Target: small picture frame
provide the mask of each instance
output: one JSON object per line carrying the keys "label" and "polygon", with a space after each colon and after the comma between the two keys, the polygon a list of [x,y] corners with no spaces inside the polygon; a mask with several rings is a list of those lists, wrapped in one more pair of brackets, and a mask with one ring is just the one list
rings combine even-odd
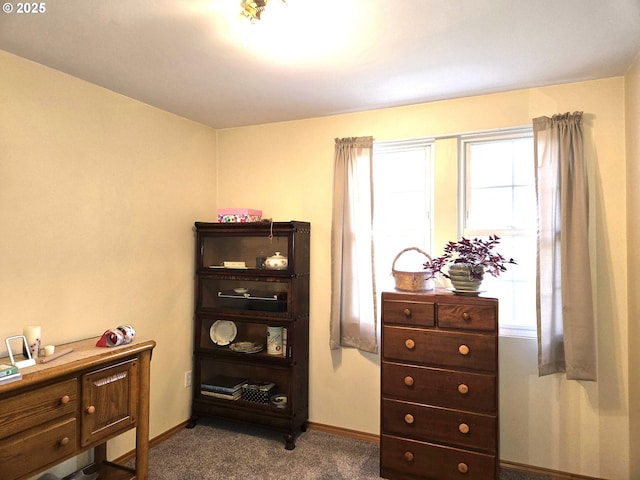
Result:
{"label": "small picture frame", "polygon": [[[36,365],[36,360],[32,357],[26,337],[23,335],[17,335],[15,336],[7,337],[5,342],[10,359],[12,365],[15,365],[18,369],[26,367]],[[11,341],[15,340],[20,339],[22,340],[23,351],[26,352],[27,359],[16,361],[11,347]]]}

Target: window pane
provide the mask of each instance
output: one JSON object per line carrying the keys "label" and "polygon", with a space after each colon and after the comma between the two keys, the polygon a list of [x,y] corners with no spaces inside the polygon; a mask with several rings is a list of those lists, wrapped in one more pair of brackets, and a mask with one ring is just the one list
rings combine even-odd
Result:
{"label": "window pane", "polygon": [[[410,222],[414,222],[418,219],[423,219],[428,217],[428,200],[426,197],[426,192],[398,192],[388,193],[381,198],[381,192],[374,192],[375,199],[374,216],[376,224],[375,226],[376,230],[387,229]],[[384,182],[384,177],[379,181]]]}
{"label": "window pane", "polygon": [[529,186],[514,187],[513,191],[514,195],[513,200],[513,215],[512,224],[513,228],[526,229],[535,229],[537,225],[536,196],[535,187],[533,185]]}
{"label": "window pane", "polygon": [[491,188],[472,190],[467,201],[468,206],[467,215],[467,225],[471,228],[491,228],[498,229],[507,228],[513,224],[512,187],[499,187],[497,188]]}
{"label": "window pane", "polygon": [[486,275],[481,288],[500,300],[499,322],[501,334],[535,336],[536,316],[535,294],[536,284],[536,234],[537,220],[532,135],[526,132],[522,138],[508,138],[508,134],[501,138],[499,132],[494,137],[463,141],[463,159],[465,186],[463,190],[464,197],[463,235],[469,237],[499,234],[502,243],[495,249],[507,259],[514,258],[518,265],[507,265],[507,271],[497,278]]}
{"label": "window pane", "polygon": [[418,191],[423,192],[425,188],[424,182],[427,176],[427,165],[425,159],[425,148],[418,150],[378,153],[374,153],[374,189],[376,193],[387,192],[391,192]]}
{"label": "window pane", "polygon": [[514,168],[514,184],[521,185],[534,185],[535,179],[533,152],[533,141],[532,137],[512,141],[513,151],[513,157],[515,160],[513,164]]}
{"label": "window pane", "polygon": [[[376,284],[378,291],[393,290],[395,286],[392,271],[394,260],[398,257],[395,268],[402,271],[422,271],[426,257],[413,250],[398,256],[403,250],[414,247],[429,253],[431,242],[431,145],[428,141],[418,145],[409,145],[397,141],[394,145],[375,144],[373,164],[374,200],[374,236]],[[379,148],[384,145],[384,149]]]}
{"label": "window pane", "polygon": [[495,143],[482,143],[470,145],[470,152],[468,157],[470,172],[471,188],[480,188],[489,186],[504,185],[511,185],[513,177],[510,145],[505,142],[499,142]]}

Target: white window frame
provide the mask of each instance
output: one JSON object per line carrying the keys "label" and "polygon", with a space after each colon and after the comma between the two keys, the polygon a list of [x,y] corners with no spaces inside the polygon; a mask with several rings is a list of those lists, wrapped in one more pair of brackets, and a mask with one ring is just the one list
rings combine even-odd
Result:
{"label": "white window frame", "polygon": [[[467,146],[472,143],[496,141],[533,137],[532,127],[521,127],[512,129],[461,135],[459,136],[458,147],[459,173],[458,184],[458,226],[459,236],[471,237],[495,234],[501,237],[514,236],[536,235],[536,229],[512,229],[498,230],[472,229],[466,227],[467,215],[467,170],[466,166],[467,152]],[[499,319],[499,336],[526,338],[535,338],[537,334],[535,323],[529,326],[516,325],[510,322],[502,315]],[[532,314],[535,322],[535,311]],[[531,295],[536,295],[534,290]]]}
{"label": "white window frame", "polygon": [[[420,248],[429,255],[433,247],[434,239],[434,222],[433,218],[434,196],[434,159],[435,141],[433,137],[428,138],[420,138],[391,141],[384,141],[374,142],[374,160],[376,154],[385,153],[403,152],[423,149],[424,150],[429,149],[425,159],[427,176],[425,180],[428,193],[426,209],[427,211],[427,218],[417,220],[413,225],[421,225],[413,229],[409,228],[404,233],[410,234],[413,231],[419,231],[423,233],[426,221],[429,231],[425,239],[426,244],[420,245],[406,245],[405,248],[414,247]],[[381,290],[380,279],[381,274],[387,277],[391,275],[392,264],[387,265],[375,265],[376,277],[376,296],[380,301],[378,293]],[[373,192],[375,206],[376,189],[374,182]],[[373,230],[374,239],[378,232]],[[394,252],[394,257],[401,251],[401,250]],[[405,209],[411,209],[410,204]]]}

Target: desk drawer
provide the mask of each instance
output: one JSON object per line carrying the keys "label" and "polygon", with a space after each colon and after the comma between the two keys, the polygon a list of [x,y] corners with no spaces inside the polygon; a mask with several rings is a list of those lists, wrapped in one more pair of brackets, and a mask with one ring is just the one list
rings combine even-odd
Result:
{"label": "desk drawer", "polygon": [[497,478],[496,456],[492,455],[473,452],[461,449],[440,446],[428,443],[405,439],[383,434],[381,440],[381,476],[385,478],[397,478],[391,472],[399,472],[405,475],[412,475],[416,478],[436,478],[440,480],[484,480]]}
{"label": "desk drawer", "polygon": [[385,360],[399,360],[405,362],[426,364],[446,367],[463,368],[494,372],[497,367],[497,348],[495,336],[486,334],[453,332],[405,327],[383,326],[383,354]]}
{"label": "desk drawer", "polygon": [[497,402],[496,379],[495,375],[482,374],[408,365],[388,362],[382,362],[382,396],[419,403],[482,413],[495,413],[497,409]]}
{"label": "desk drawer", "polygon": [[0,439],[66,415],[75,414],[78,403],[78,380],[74,378],[35,390],[13,396],[0,401]]}
{"label": "desk drawer", "polygon": [[382,400],[382,424],[383,432],[425,441],[441,443],[485,451],[489,453],[495,453],[497,449],[497,421],[495,415],[486,415],[435,407],[431,407],[415,403],[386,399]]}
{"label": "desk drawer", "polygon": [[77,425],[75,418],[69,418],[62,421],[49,423],[43,427],[39,425],[35,427],[0,441],[0,465],[2,465],[2,478],[17,478],[39,470],[60,461],[73,455],[76,449]]}

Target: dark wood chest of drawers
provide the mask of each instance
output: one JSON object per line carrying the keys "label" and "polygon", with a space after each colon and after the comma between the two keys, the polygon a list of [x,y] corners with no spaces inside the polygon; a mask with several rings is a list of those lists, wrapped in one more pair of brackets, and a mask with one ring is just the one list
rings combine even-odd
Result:
{"label": "dark wood chest of drawers", "polygon": [[380,468],[382,478],[397,480],[427,479],[434,480],[486,480],[498,478],[499,451],[498,420],[498,303],[496,299],[453,295],[446,290],[426,293],[383,292],[382,297],[381,433]]}

